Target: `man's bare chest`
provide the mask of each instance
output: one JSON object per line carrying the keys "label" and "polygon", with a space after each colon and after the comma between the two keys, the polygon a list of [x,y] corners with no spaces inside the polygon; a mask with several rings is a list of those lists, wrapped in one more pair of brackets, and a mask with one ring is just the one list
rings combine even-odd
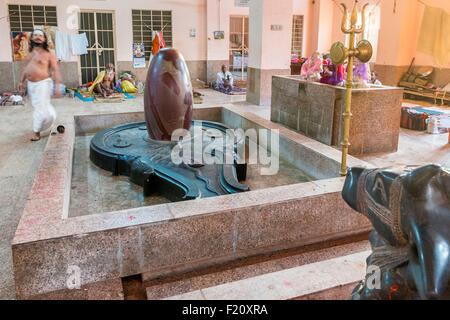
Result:
{"label": "man's bare chest", "polygon": [[48,67],[50,63],[50,59],[48,55],[44,54],[34,54],[31,59],[30,63],[36,66],[43,67]]}

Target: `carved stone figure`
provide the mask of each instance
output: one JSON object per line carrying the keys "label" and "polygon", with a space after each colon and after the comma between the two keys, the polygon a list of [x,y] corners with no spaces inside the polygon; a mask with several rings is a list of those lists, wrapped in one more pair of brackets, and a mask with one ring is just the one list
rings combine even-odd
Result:
{"label": "carved stone figure", "polygon": [[368,217],[374,228],[369,238],[373,251],[367,260],[368,272],[366,279],[356,287],[351,298],[356,300],[377,299],[390,300],[413,299],[450,299],[450,172],[437,165],[428,165],[416,169],[390,170],[353,168],[349,170],[342,194],[344,199],[351,207]]}

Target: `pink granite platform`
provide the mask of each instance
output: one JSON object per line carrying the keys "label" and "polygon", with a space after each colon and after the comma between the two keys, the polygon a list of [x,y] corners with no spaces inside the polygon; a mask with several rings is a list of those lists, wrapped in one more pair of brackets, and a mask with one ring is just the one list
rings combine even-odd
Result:
{"label": "pink granite platform", "polygon": [[[340,195],[344,180],[336,177],[340,159],[339,151],[249,113],[239,111],[231,106],[197,109],[194,117],[209,120],[227,120],[227,125],[234,121],[245,129],[249,127],[275,128],[280,130],[280,151],[288,154],[294,162],[301,158],[305,170],[323,180],[260,190],[245,193],[177,203],[173,203],[70,218],[69,211],[74,135],[86,132],[92,132],[117,124],[144,119],[142,113],[124,113],[96,116],[78,116],[64,124],[67,132],[50,137],[45,152],[12,244],[14,270],[17,298],[23,298],[67,289],[68,269],[72,265],[80,268],[82,286],[142,273],[158,275],[174,268],[189,268],[228,261],[261,253],[290,248],[367,232],[371,228],[368,221],[345,204]],[[350,157],[350,165],[369,166],[369,164]]]}

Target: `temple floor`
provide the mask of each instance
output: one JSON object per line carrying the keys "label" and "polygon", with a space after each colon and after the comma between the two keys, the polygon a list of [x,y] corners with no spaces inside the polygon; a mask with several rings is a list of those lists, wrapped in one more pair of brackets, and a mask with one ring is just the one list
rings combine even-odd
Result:
{"label": "temple floor", "polygon": [[[0,242],[0,299],[15,299],[14,281],[12,270],[11,242],[22,212],[36,172],[39,166],[47,140],[45,136],[41,141],[32,143],[29,139],[32,120],[32,108],[27,104],[23,106],[16,106],[0,107]],[[450,168],[450,146],[447,134],[436,135],[401,129],[399,148],[397,153],[366,156],[361,159],[381,167],[397,165],[419,165],[429,163],[438,163]],[[96,114],[116,112],[138,112],[143,111],[143,97],[119,103],[84,103],[77,99],[62,98],[53,101],[60,120],[78,114]],[[215,106],[232,103],[265,119],[270,119],[270,108],[251,105],[245,102],[245,96],[229,96],[210,90],[197,90],[204,94],[204,104],[195,105],[196,108]],[[418,105],[421,103],[408,101],[409,104]],[[445,108],[447,112],[450,108]]]}

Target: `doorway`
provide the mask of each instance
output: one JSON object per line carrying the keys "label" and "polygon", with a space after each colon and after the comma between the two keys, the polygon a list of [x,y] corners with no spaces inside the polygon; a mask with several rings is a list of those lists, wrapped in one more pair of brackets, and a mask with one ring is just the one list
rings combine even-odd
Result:
{"label": "doorway", "polygon": [[230,16],[230,35],[229,58],[230,71],[233,75],[235,79],[242,80],[247,80],[248,55],[249,51],[249,20],[248,16]]}
{"label": "doorway", "polygon": [[85,11],[80,12],[79,29],[79,33],[86,33],[89,45],[88,48],[88,54],[80,56],[81,80],[83,84],[94,81],[98,73],[109,63],[115,64],[114,18],[112,12],[100,12]]}

